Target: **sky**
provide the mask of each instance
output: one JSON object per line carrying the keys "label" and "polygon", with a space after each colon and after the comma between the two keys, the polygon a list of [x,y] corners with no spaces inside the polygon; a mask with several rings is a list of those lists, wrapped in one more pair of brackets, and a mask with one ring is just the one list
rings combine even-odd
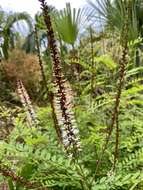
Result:
{"label": "sky", "polygon": [[[21,12],[25,11],[29,13],[33,17],[36,12],[40,10],[40,2],[39,4],[38,0],[0,0],[0,6],[4,9],[9,10],[7,11]],[[47,4],[54,5],[57,9],[61,9],[66,6],[65,5],[66,2],[70,2],[72,6],[73,7],[77,8],[82,6],[86,4],[86,0],[45,0],[49,3]]]}

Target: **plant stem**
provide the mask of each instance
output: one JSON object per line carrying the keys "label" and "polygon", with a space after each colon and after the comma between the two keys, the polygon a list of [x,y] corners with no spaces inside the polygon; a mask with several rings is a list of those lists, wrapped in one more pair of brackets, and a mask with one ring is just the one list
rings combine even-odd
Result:
{"label": "plant stem", "polygon": [[90,186],[88,181],[87,180],[87,179],[82,168],[82,167],[78,162],[78,160],[76,166],[78,174],[81,176],[82,180],[81,179],[81,184],[83,188],[83,190],[90,190],[89,186]]}
{"label": "plant stem", "polygon": [[91,50],[91,65],[92,71],[91,84],[91,98],[94,94],[94,89],[95,91],[94,86],[95,88],[94,80],[95,76],[93,75],[95,75],[94,70],[94,52],[93,39],[93,34],[91,26],[90,29],[90,36]]}
{"label": "plant stem", "polygon": [[128,23],[129,15],[129,8],[127,8],[127,13],[125,18],[125,22],[122,30],[121,37],[121,44],[123,49],[122,52],[122,56],[120,60],[119,77],[119,81],[117,86],[117,90],[115,98],[115,105],[113,111],[111,123],[111,125],[109,129],[109,131],[106,138],[105,143],[103,146],[99,160],[98,160],[96,168],[95,173],[91,182],[92,184],[97,173],[106,149],[107,149],[114,127],[116,127],[116,140],[114,158],[113,169],[115,169],[115,167],[118,155],[119,139],[119,127],[118,122],[120,105],[120,101],[123,87],[124,87],[125,80],[125,76],[126,66],[128,62],[127,56],[128,54],[128,31],[129,27]]}
{"label": "plant stem", "polygon": [[45,88],[48,95],[48,98],[51,106],[52,112],[52,116],[54,124],[54,127],[56,131],[58,138],[58,139],[61,143],[62,140],[61,139],[61,132],[59,128],[58,121],[56,116],[55,111],[53,100],[54,97],[52,92],[49,89],[47,85],[47,82],[44,69],[43,64],[42,58],[41,57],[40,50],[38,35],[37,28],[35,25],[35,38],[37,49],[37,53],[39,60],[39,64],[40,68],[43,81],[43,85]]}
{"label": "plant stem", "polygon": [[1,172],[3,176],[8,177],[9,177],[14,181],[19,183],[25,187],[29,189],[44,190],[49,190],[49,188],[45,187],[40,187],[43,186],[35,182],[29,181],[24,178],[20,176],[18,176],[10,169],[5,166],[0,165],[0,174]]}

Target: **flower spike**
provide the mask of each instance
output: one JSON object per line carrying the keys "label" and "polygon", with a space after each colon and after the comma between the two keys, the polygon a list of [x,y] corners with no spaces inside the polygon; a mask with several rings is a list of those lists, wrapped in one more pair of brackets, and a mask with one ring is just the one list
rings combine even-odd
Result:
{"label": "flower spike", "polygon": [[39,0],[41,3],[41,7],[43,11],[44,20],[47,28],[47,34],[51,57],[53,65],[53,79],[55,91],[54,96],[54,105],[57,118],[60,127],[62,139],[62,142],[67,153],[68,153],[69,157],[73,157],[72,158],[76,156],[80,149],[80,142],[78,133],[78,129],[77,129],[73,111],[73,103],[71,89],[62,72],[62,64],[59,51],[56,42],[50,16],[50,10],[48,6],[45,1],[46,0]]}
{"label": "flower spike", "polygon": [[28,123],[29,121],[30,126],[37,126],[38,124],[38,120],[34,110],[32,104],[30,100],[30,98],[21,80],[19,79],[17,79],[17,92],[20,98],[21,102],[27,113]]}

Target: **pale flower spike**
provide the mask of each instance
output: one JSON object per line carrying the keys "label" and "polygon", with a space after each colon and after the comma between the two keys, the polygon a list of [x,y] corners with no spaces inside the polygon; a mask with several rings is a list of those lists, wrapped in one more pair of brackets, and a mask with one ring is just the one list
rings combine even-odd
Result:
{"label": "pale flower spike", "polygon": [[27,118],[28,122],[31,127],[33,126],[37,126],[38,124],[38,120],[34,110],[29,96],[21,80],[19,78],[17,81],[17,92],[21,101],[22,104],[25,109],[25,110],[27,113]]}

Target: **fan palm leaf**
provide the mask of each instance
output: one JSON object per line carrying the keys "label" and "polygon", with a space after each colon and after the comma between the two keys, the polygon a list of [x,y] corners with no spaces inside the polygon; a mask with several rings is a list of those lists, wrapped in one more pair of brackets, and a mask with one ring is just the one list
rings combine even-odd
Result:
{"label": "fan palm leaf", "polygon": [[80,8],[78,9],[73,8],[72,10],[70,3],[66,3],[66,8],[65,8],[57,13],[55,14],[54,19],[55,23],[55,27],[60,37],[64,42],[72,45],[73,46],[75,42],[76,41],[79,34],[80,28],[85,22],[86,20],[85,14],[85,10]]}

